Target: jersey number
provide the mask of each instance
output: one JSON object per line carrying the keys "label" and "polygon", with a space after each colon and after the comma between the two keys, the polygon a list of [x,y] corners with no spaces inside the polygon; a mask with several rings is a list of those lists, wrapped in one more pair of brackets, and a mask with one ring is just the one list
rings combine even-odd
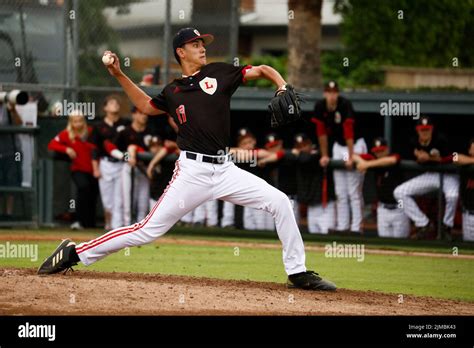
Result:
{"label": "jersey number", "polygon": [[182,124],[186,122],[187,121],[186,116],[185,107],[184,105],[180,105],[176,110],[176,113],[180,124]]}

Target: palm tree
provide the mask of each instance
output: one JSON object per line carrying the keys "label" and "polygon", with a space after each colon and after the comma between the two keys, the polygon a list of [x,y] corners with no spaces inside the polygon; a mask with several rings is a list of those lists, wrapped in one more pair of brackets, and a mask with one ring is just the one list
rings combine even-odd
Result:
{"label": "palm tree", "polygon": [[320,88],[322,85],[320,63],[321,22],[322,0],[288,0],[289,17],[288,34],[288,82],[299,88]]}

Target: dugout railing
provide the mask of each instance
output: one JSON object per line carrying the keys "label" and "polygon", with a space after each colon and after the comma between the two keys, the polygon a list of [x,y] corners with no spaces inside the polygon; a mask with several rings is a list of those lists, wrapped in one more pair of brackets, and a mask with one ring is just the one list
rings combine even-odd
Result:
{"label": "dugout railing", "polygon": [[[22,207],[13,210],[13,215],[6,220],[0,217],[0,227],[21,226],[30,226],[34,228],[38,227],[40,223],[38,206],[40,206],[39,193],[39,176],[40,170],[37,152],[38,151],[37,138],[39,127],[13,126],[4,126],[0,128],[0,141],[5,142],[12,141],[14,150],[13,156],[10,154],[0,153],[0,159],[3,161],[14,161],[11,163],[3,162],[1,170],[5,170],[7,166],[21,166],[15,174],[23,176],[24,170],[31,170],[31,176],[27,183],[23,180],[17,185],[0,185],[0,194],[2,198],[2,207],[5,212],[8,196],[13,195],[14,199],[14,205]],[[26,143],[17,138],[20,135],[27,135],[30,140],[28,149],[21,147]],[[31,152],[27,155],[31,155],[29,163],[24,164],[26,151]],[[4,178],[10,180],[20,179],[18,178]],[[17,214],[19,210],[23,214]],[[6,175],[11,173],[4,172]],[[16,201],[19,197],[19,202]]]}
{"label": "dugout railing", "polygon": [[[441,239],[443,215],[443,190],[444,174],[449,173],[458,173],[460,169],[459,165],[451,164],[429,164],[423,165],[411,160],[401,160],[399,166],[403,172],[411,172],[419,174],[425,172],[435,172],[440,173],[439,179],[440,181],[440,188],[432,192],[437,192],[437,237]],[[345,165],[344,161],[340,160],[330,160],[329,165],[330,168],[337,169],[348,170]],[[153,158],[153,154],[146,152],[137,153],[137,158],[145,162],[149,162]],[[165,157],[162,161],[170,161],[174,162],[179,156],[172,154]],[[468,165],[464,166],[468,172],[474,172],[474,165]],[[133,176],[132,179],[131,202],[133,202]],[[134,171],[131,171],[131,175],[133,175]],[[372,169],[368,169],[370,172]]]}

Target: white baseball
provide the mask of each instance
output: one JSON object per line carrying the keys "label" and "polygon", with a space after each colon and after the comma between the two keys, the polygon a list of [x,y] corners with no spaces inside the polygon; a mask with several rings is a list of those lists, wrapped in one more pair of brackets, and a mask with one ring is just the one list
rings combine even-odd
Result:
{"label": "white baseball", "polygon": [[102,61],[104,65],[108,65],[113,64],[114,60],[114,57],[112,55],[108,54],[102,57]]}

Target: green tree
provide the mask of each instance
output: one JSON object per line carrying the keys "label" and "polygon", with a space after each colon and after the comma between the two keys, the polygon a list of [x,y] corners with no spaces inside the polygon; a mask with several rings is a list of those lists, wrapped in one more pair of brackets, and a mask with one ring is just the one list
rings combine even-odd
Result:
{"label": "green tree", "polygon": [[452,67],[453,58],[458,56],[460,67],[474,67],[474,46],[472,42],[474,31],[474,0],[386,0],[382,1],[364,0],[337,0],[335,4],[336,12],[342,13],[343,21],[341,27],[343,40],[345,44],[352,68],[356,68],[364,62],[374,62],[378,64],[387,64],[405,66],[436,67]]}

